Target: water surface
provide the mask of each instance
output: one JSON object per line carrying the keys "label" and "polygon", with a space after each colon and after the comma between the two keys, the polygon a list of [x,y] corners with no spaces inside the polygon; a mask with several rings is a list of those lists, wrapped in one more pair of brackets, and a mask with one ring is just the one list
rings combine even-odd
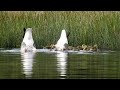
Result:
{"label": "water surface", "polygon": [[30,52],[23,54],[20,53],[20,49],[14,48],[16,49],[5,50],[7,49],[0,49],[0,79],[116,79],[120,78],[120,60],[119,55],[120,57],[120,52],[118,51],[105,51],[94,53],[90,52],[74,51],[63,51],[65,52],[57,51],[51,51],[47,49],[37,49],[37,52],[35,53]]}

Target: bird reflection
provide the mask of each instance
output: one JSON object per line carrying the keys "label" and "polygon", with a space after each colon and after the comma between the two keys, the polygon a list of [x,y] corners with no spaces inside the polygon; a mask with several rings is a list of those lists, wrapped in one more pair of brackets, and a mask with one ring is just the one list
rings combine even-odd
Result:
{"label": "bird reflection", "polygon": [[25,53],[21,53],[21,58],[23,66],[23,73],[25,74],[26,78],[31,78],[33,65],[35,54],[35,52],[27,52]]}
{"label": "bird reflection", "polygon": [[66,75],[67,65],[67,61],[68,53],[66,53],[61,51],[57,53],[57,71],[59,72],[61,79],[65,79]]}

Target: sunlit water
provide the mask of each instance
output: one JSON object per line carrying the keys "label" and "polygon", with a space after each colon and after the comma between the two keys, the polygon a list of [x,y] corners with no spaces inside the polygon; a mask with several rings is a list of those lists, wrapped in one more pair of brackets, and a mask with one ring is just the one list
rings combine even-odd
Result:
{"label": "sunlit water", "polygon": [[62,52],[63,51],[51,51],[48,49],[37,49],[37,52],[33,53],[34,52],[23,53],[25,54],[20,53],[20,49],[14,49],[6,50],[1,48],[0,51],[0,79],[116,79],[120,78],[120,60],[119,55],[120,57],[120,52],[116,51],[111,51],[93,52],[74,51],[71,50]]}

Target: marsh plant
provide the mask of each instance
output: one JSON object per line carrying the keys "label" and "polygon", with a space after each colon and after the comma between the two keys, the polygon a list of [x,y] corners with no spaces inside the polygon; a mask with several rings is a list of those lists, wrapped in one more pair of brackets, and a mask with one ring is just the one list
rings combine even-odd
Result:
{"label": "marsh plant", "polygon": [[119,50],[120,42],[120,12],[118,11],[0,11],[0,48],[20,48],[21,43],[23,38],[23,29],[24,27],[27,28],[29,27],[33,29],[33,38],[35,42],[35,44],[37,48],[41,48],[44,46],[45,46],[56,43],[60,36],[61,30],[65,29],[67,31],[65,32],[70,32],[70,35],[68,39],[70,47],[71,46],[76,46],[84,44],[91,45],[97,44],[101,49]]}

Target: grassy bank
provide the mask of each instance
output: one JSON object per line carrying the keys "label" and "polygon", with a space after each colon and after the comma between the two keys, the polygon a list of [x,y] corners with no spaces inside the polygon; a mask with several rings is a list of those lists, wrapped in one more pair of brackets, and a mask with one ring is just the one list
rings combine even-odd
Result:
{"label": "grassy bank", "polygon": [[61,30],[64,29],[68,32],[69,30],[71,33],[68,39],[69,41],[69,45],[74,46],[85,44],[89,45],[98,44],[99,48],[111,49],[112,50],[114,49],[119,50],[120,42],[120,12],[118,11],[72,11],[42,11],[44,12],[38,11],[40,12],[32,11],[24,11],[18,12],[12,11],[14,12],[6,11],[0,11],[0,47],[3,48],[19,48],[23,38],[22,39],[23,33],[23,28],[26,27],[24,28],[32,27],[33,29],[33,35],[36,47],[39,48],[55,43],[56,43],[60,36]]}

